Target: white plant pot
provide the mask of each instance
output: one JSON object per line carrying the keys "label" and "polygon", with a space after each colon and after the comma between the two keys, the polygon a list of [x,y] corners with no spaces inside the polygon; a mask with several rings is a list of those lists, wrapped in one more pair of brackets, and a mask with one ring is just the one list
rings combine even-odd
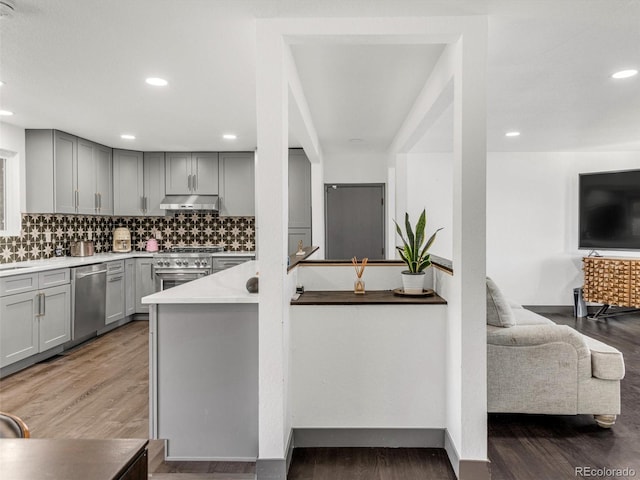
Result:
{"label": "white plant pot", "polygon": [[426,275],[424,271],[416,273],[412,273],[408,271],[401,272],[404,293],[409,294],[420,294],[423,292]]}

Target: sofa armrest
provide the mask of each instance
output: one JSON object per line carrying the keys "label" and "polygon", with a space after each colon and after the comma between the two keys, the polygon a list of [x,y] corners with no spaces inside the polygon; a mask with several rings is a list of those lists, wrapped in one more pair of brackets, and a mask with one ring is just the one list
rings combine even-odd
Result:
{"label": "sofa armrest", "polygon": [[491,345],[516,347],[521,346],[533,346],[559,342],[566,343],[574,347],[577,352],[578,359],[590,358],[590,351],[582,335],[572,328],[565,325],[559,325],[553,324],[545,325],[518,325],[508,328],[491,328],[487,327],[487,343]]}

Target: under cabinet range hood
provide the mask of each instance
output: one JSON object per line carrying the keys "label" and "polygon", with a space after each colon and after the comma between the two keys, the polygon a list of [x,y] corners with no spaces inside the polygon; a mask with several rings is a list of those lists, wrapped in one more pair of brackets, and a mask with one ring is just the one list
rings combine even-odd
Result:
{"label": "under cabinet range hood", "polygon": [[199,210],[214,211],[218,211],[219,197],[216,195],[167,195],[162,201],[159,208],[169,211]]}

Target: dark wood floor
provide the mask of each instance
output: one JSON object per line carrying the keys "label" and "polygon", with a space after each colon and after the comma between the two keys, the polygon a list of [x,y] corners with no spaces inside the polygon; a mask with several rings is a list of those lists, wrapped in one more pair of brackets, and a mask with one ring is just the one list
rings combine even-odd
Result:
{"label": "dark wood floor", "polygon": [[288,476],[288,480],[455,480],[456,476],[443,449],[393,448],[302,448],[294,450],[293,458]]}
{"label": "dark wood floor", "polygon": [[595,478],[614,478],[576,475],[575,467],[635,469],[636,476],[631,478],[640,478],[640,315],[623,315],[603,321],[576,319],[571,314],[542,314],[557,323],[568,325],[583,333],[620,349],[625,358],[626,374],[621,384],[621,414],[613,428],[608,430],[597,427],[589,415],[568,416],[522,415],[490,414],[488,423],[489,441],[488,445],[489,457],[492,463],[492,479],[497,480],[521,480]]}
{"label": "dark wood floor", "polygon": [[[148,438],[148,323],[139,321],[124,326],[70,352],[0,380],[0,409],[16,413],[28,423],[34,437],[85,438]],[[629,315],[598,322],[585,319],[576,320],[570,315],[544,314],[558,323],[567,324],[622,351],[625,357],[626,376],[622,383],[622,413],[610,431],[597,427],[590,416],[489,415],[489,457],[492,463],[492,478],[496,480],[576,479],[574,467],[611,468],[633,468],[640,479],[640,319],[640,315]],[[288,480],[360,479],[375,480],[451,479],[455,478],[443,451],[435,449],[296,449]],[[253,466],[202,462],[158,462],[151,471],[158,480],[167,479],[253,478]]]}

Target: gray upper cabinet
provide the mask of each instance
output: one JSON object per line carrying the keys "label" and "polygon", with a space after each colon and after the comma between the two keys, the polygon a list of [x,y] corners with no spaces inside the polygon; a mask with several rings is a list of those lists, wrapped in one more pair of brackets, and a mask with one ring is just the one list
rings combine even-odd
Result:
{"label": "gray upper cabinet", "polygon": [[165,194],[165,165],[163,152],[154,152],[146,153],[134,151],[114,149],[114,214],[119,215],[165,215],[159,206],[161,201]]}
{"label": "gray upper cabinet", "polygon": [[112,149],[78,137],[77,172],[77,182],[76,186],[77,194],[77,213],[84,214],[100,214],[109,215],[113,214],[112,181]]}
{"label": "gray upper cabinet", "polygon": [[165,214],[164,210],[160,209],[160,205],[165,195],[165,152],[144,152],[144,197],[145,215],[161,216]]}
{"label": "gray upper cabinet", "polygon": [[289,212],[289,228],[311,228],[311,165],[304,151],[300,149],[292,149],[289,153],[288,178]]}
{"label": "gray upper cabinet", "polygon": [[165,183],[166,187],[166,194],[188,195],[191,194],[214,195],[218,195],[218,153],[212,152],[197,153],[181,152],[167,152],[165,157],[166,175]]}
{"label": "gray upper cabinet", "polygon": [[26,172],[27,212],[102,214],[109,215],[113,213],[112,181],[112,149],[59,131],[51,130],[26,130]]}
{"label": "gray upper cabinet", "polygon": [[144,212],[144,192],[143,188],[144,180],[143,153],[135,151],[114,149],[113,154],[114,190],[114,214],[127,216],[130,215],[142,215]]}
{"label": "gray upper cabinet", "polygon": [[288,177],[288,203],[289,207],[288,232],[288,252],[291,253],[297,251],[299,240],[306,246],[311,246],[311,165],[306,155],[302,149],[290,149],[289,154]]}
{"label": "gray upper cabinet", "polygon": [[[51,189],[55,184],[55,203],[46,210],[33,210],[28,207],[28,211],[66,213],[75,213],[77,200],[75,187],[78,181],[76,165],[77,165],[78,147],[77,137],[69,135],[63,132],[54,131],[52,139],[54,144],[54,157],[48,159],[49,155],[41,155],[37,158],[35,167],[37,168],[47,162],[51,162],[55,169],[54,174],[48,178],[42,179],[38,176],[38,180],[44,180],[47,184],[51,184]],[[32,195],[37,195],[40,190],[27,187],[27,191],[32,190]],[[26,159],[27,163],[31,162],[30,156],[27,152]],[[29,176],[27,176],[27,182],[29,182]],[[29,139],[27,135],[27,144]]]}
{"label": "gray upper cabinet", "polygon": [[254,154],[250,152],[219,153],[220,175],[220,188],[219,192],[220,198],[219,214],[225,216],[255,216],[255,167]]}

